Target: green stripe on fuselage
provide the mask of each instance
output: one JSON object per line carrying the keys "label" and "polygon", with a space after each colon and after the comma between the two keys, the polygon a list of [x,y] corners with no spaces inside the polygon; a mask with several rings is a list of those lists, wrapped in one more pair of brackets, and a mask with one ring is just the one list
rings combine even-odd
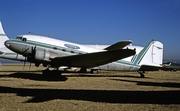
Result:
{"label": "green stripe on fuselage", "polygon": [[3,53],[6,55],[17,55],[17,53]]}
{"label": "green stripe on fuselage", "polygon": [[126,61],[122,60],[117,60],[119,61],[115,61],[115,63],[122,64],[122,65],[126,65],[136,67],[140,67],[140,65],[136,64],[134,64],[131,62]]}
{"label": "green stripe on fuselage", "polygon": [[146,53],[153,42],[153,40],[147,44],[141,51],[136,58],[134,62],[134,65],[137,65],[143,58]]}
{"label": "green stripe on fuselage", "polygon": [[4,34],[0,34],[0,36],[7,36]]}
{"label": "green stripe on fuselage", "polygon": [[127,65],[135,67],[140,67],[140,65],[138,64],[142,59],[146,53],[153,42],[153,40],[147,44],[140,52],[137,56],[133,63],[131,62],[126,61],[122,60],[115,61],[115,63],[124,64],[122,65]]}

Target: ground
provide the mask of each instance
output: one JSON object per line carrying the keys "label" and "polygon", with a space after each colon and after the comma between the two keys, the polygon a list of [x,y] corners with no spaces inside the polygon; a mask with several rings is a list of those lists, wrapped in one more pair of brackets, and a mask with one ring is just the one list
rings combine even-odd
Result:
{"label": "ground", "polygon": [[139,78],[138,73],[134,72],[126,72],[100,71],[99,74],[70,73],[63,73],[61,77],[50,77],[52,76],[44,77],[41,73],[42,67],[39,69],[32,66],[30,70],[27,64],[23,72],[23,66],[14,64],[15,65],[4,65],[0,66],[0,111],[46,111],[57,111],[78,110],[82,111],[87,110],[87,111],[102,110],[107,111],[111,110],[115,111],[124,110],[142,111],[146,110],[151,111],[155,110],[158,111],[176,111],[180,110],[180,72],[170,72],[166,71],[150,72],[147,73],[145,78]]}

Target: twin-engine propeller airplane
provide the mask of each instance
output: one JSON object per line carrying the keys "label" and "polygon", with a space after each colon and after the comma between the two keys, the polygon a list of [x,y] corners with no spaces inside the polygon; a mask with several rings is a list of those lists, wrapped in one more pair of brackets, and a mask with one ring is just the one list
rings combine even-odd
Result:
{"label": "twin-engine propeller airplane", "polygon": [[[5,33],[0,22],[0,37],[1,41],[0,48],[0,57],[8,59],[27,61],[31,63],[35,63],[37,67],[41,64],[45,67],[47,67],[47,69],[43,71],[43,74],[49,74],[50,70],[48,69],[51,67],[55,68],[54,73],[60,73],[58,69],[62,66],[73,67],[80,67],[82,72],[86,72],[86,68],[90,68],[92,73],[96,73],[100,70],[115,70],[120,71],[118,70],[129,71],[138,71],[143,78],[144,76],[144,71],[157,70],[161,67],[163,54],[163,45],[161,42],[152,40],[151,42],[144,47],[128,45],[133,42],[130,41],[121,41],[109,46],[103,45],[99,45],[97,48],[97,45],[86,45],[78,44],[61,40],[55,39],[48,37],[36,35],[20,35],[13,39],[9,40]],[[4,43],[5,47],[1,44]]]}

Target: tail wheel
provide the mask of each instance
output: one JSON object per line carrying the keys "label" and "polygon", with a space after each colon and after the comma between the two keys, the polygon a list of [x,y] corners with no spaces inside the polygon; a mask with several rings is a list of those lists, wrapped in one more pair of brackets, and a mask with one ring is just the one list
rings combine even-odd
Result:
{"label": "tail wheel", "polygon": [[145,74],[144,76],[145,71],[136,71],[140,74],[140,78],[145,78]]}

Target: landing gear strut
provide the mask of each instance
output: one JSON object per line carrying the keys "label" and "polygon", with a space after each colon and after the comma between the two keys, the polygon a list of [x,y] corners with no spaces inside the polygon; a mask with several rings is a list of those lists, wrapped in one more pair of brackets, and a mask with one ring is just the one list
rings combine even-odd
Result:
{"label": "landing gear strut", "polygon": [[141,78],[144,78],[145,77],[144,73],[146,72],[144,71],[137,71],[140,75]]}
{"label": "landing gear strut", "polygon": [[82,73],[86,73],[87,71],[87,69],[85,68],[81,68],[78,72]]}

